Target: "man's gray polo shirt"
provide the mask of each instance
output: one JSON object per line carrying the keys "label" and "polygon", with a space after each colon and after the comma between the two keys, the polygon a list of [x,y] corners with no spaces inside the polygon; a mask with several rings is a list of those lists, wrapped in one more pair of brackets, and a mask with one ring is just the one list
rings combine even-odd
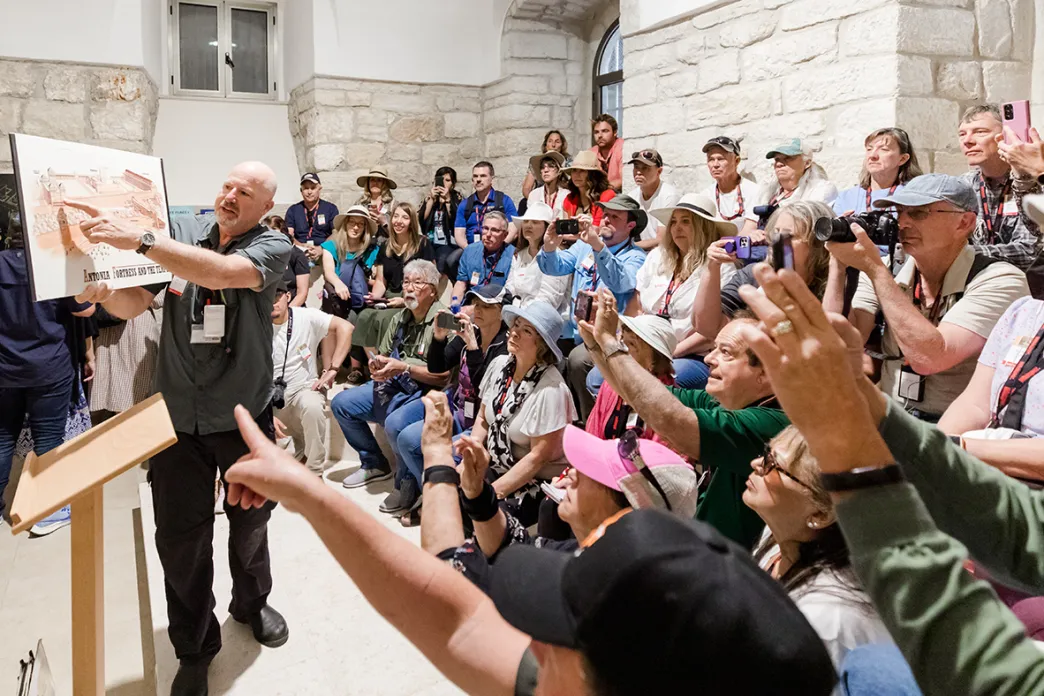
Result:
{"label": "man's gray polo shirt", "polygon": [[[243,404],[256,419],[269,403],[273,378],[272,346],[273,327],[271,316],[276,284],[286,269],[291,249],[289,237],[259,225],[219,250],[219,227],[211,216],[173,220],[172,233],[177,241],[229,254],[234,253],[249,259],[263,276],[262,290],[238,289],[212,291],[189,282],[180,296],[168,289],[164,298],[163,321],[155,389],[163,394],[176,432],[204,434],[237,430],[233,412],[236,404]],[[220,344],[191,344],[192,324],[202,323],[202,308],[209,297],[211,304],[225,304],[225,337]]]}

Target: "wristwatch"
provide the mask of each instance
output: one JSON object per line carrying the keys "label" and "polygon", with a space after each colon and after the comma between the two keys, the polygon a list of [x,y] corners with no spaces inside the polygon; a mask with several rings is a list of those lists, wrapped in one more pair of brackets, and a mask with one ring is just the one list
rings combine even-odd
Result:
{"label": "wristwatch", "polygon": [[156,242],[156,237],[152,232],[147,231],[142,234],[140,241],[140,245],[136,251],[139,254],[145,255],[153,248]]}
{"label": "wristwatch", "polygon": [[605,359],[607,359],[618,353],[629,353],[629,350],[622,340],[616,339],[607,346],[603,348],[603,354]]}
{"label": "wristwatch", "polygon": [[820,477],[823,488],[832,493],[851,491],[871,487],[900,483],[905,481],[905,477],[898,465],[893,464],[883,467],[863,467],[840,473],[821,473]]}

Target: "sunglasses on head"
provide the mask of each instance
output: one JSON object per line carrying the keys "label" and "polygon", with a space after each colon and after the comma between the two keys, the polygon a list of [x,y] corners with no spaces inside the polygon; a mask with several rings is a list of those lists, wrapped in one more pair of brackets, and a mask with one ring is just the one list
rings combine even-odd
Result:
{"label": "sunglasses on head", "polygon": [[671,503],[659,482],[644,461],[640,453],[638,432],[634,429],[627,429],[622,435],[617,446],[618,454],[623,460],[631,462],[635,468],[657,492],[663,500],[668,511],[672,510]]}
{"label": "sunglasses on head", "polygon": [[644,150],[632,153],[632,160],[642,159],[654,162],[662,162],[658,154],[650,150]]}

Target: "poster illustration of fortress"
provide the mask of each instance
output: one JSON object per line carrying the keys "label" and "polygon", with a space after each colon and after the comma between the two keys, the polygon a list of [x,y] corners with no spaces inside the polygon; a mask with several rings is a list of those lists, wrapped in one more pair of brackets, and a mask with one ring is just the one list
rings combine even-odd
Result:
{"label": "poster illustration of fortress", "polygon": [[162,163],[159,158],[113,149],[11,133],[11,145],[19,194],[29,272],[36,301],[76,295],[92,282],[104,282],[113,288],[123,288],[170,281],[171,276],[162,267],[132,250],[119,250],[107,244],[92,244],[79,228],[89,215],[67,203],[71,200],[92,206],[109,218],[127,222],[158,235],[170,236],[168,209]]}

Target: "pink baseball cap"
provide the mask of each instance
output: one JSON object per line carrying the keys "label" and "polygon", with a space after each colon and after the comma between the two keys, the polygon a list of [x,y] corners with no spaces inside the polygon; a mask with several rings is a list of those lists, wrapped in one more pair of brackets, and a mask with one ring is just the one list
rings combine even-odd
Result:
{"label": "pink baseball cap", "polygon": [[[623,493],[634,509],[656,508],[667,509],[663,498],[630,460],[623,459],[618,452],[619,440],[604,440],[570,424],[564,433],[564,452],[571,466],[602,485]],[[670,501],[672,513],[690,520],[695,514],[698,501],[698,477],[692,466],[677,453],[660,443],[642,438],[639,442],[639,451],[646,465]]]}

